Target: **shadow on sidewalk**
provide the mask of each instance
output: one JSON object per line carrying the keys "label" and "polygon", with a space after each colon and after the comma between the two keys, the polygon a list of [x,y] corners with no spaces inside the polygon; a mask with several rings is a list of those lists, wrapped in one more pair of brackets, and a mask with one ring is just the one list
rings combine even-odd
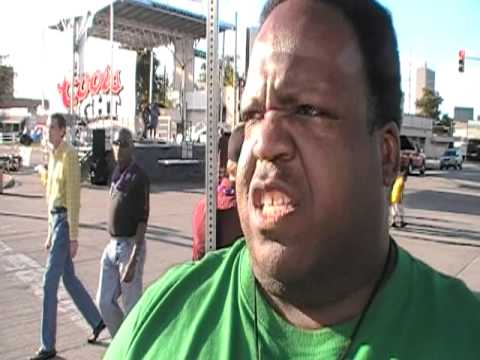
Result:
{"label": "shadow on sidewalk", "polygon": [[[189,248],[192,246],[192,238],[181,234],[179,230],[172,228],[155,225],[149,225],[146,236],[147,240],[159,242]],[[0,216],[28,219],[32,220],[47,221],[47,216],[34,215],[28,214],[20,214],[16,213],[0,212]],[[105,221],[95,224],[80,223],[79,227],[84,229],[99,230],[104,232],[108,231],[107,223]]]}
{"label": "shadow on sidewalk", "polygon": [[[146,240],[165,243],[182,247],[191,248],[192,238],[181,234],[177,229],[155,225],[150,225],[149,223],[146,235]],[[100,230],[106,233],[108,232],[108,226],[106,222],[102,222],[97,224],[85,224],[81,223],[79,228],[85,228],[95,230]]]}
{"label": "shadow on sidewalk", "polygon": [[[416,223],[408,220],[407,216],[407,221],[408,225],[400,230],[403,233],[411,234],[414,236],[406,235],[410,237],[416,237],[413,235],[426,235],[436,237],[442,237],[452,239],[452,242],[456,240],[460,241],[463,239],[471,241],[476,241],[480,244],[480,232],[461,229],[452,227],[448,227],[435,225],[435,226],[424,224]],[[418,236],[415,238],[419,238]]]}
{"label": "shadow on sidewalk", "polygon": [[102,340],[100,340],[92,344],[89,345],[93,346],[100,347],[106,348],[105,349],[109,347],[110,343],[110,339],[109,341]]}
{"label": "shadow on sidewalk", "polygon": [[432,177],[444,178],[454,180],[459,180],[475,182],[480,185],[480,174],[478,168],[478,163],[475,164],[471,163],[466,163],[462,171],[455,170],[451,170],[443,171],[438,173],[428,174]]}
{"label": "shadow on sidewalk", "polygon": [[1,196],[12,197],[26,198],[33,199],[40,199],[44,197],[44,195],[27,194],[13,193],[9,193],[5,192],[1,194]]}
{"label": "shadow on sidewalk", "polygon": [[405,203],[407,208],[432,211],[449,212],[459,214],[463,214],[480,216],[480,196],[453,193],[447,192],[427,190],[424,190],[405,195]]}
{"label": "shadow on sidewalk", "polygon": [[155,194],[165,192],[178,192],[192,194],[204,194],[204,183],[181,183],[159,184],[155,184],[155,183],[151,185],[151,193]]}
{"label": "shadow on sidewalk", "polygon": [[480,191],[480,184],[478,185],[461,184],[458,184],[459,188],[463,189],[476,191]]}
{"label": "shadow on sidewalk", "polygon": [[[204,183],[168,183],[164,184],[152,183],[150,189],[150,194],[157,194],[165,192],[177,192],[191,194],[204,194]],[[93,190],[104,191],[108,192],[109,188],[109,185],[95,185],[88,182],[82,182],[82,188]]]}
{"label": "shadow on sidewalk", "polygon": [[26,214],[10,213],[4,212],[0,212],[0,216],[28,219],[35,220],[47,221],[47,216],[42,216]]}
{"label": "shadow on sidewalk", "polygon": [[426,221],[445,224],[446,223],[465,224],[469,224],[467,223],[463,223],[458,221],[454,221],[436,218],[427,217],[421,216],[410,216],[406,215],[405,217],[409,219],[410,219],[409,224],[412,220]]}
{"label": "shadow on sidewalk", "polygon": [[146,236],[147,240],[165,243],[182,247],[191,248],[192,244],[192,238],[188,236],[182,235],[178,230],[171,228],[155,225],[149,225]]}
{"label": "shadow on sidewalk", "polygon": [[[18,218],[34,220],[47,221],[47,215],[40,215],[24,214],[14,213],[4,212],[0,212],[0,216],[10,217],[14,218]],[[83,228],[98,230],[102,230],[106,231],[107,227],[105,222],[101,222],[103,223],[95,224],[90,224],[80,223],[78,227]]]}

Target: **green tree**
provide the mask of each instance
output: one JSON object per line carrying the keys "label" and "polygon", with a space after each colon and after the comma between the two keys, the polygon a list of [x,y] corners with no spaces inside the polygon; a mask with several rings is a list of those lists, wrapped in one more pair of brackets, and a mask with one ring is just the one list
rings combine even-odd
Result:
{"label": "green tree", "polygon": [[201,72],[199,74],[199,80],[198,78],[199,83],[204,84],[202,85],[206,84],[206,62],[203,62],[201,66]]}
{"label": "green tree", "polygon": [[0,66],[0,97],[1,99],[12,98],[14,90],[13,87],[14,72],[12,67],[1,65]]}
{"label": "green tree", "polygon": [[438,93],[424,87],[423,91],[423,95],[420,99],[416,101],[416,106],[418,110],[416,115],[424,117],[431,118],[438,121],[441,113],[439,109],[444,99]]}
{"label": "green tree", "polygon": [[443,114],[442,118],[439,120],[438,125],[444,126],[447,127],[451,127],[451,126],[453,123],[454,119],[449,117],[449,115],[447,114]]}
{"label": "green tree", "polygon": [[[224,86],[234,86],[234,57],[232,56],[226,56],[224,60]],[[199,74],[198,82],[201,84],[206,84],[206,63],[204,62],[201,66],[201,70]],[[237,74],[237,79],[238,77],[238,72]]]}
{"label": "green tree", "polygon": [[444,133],[448,133],[451,137],[453,135],[454,129],[454,119],[450,118],[448,114],[443,114],[442,118],[435,124],[437,129],[440,128]]}
{"label": "green tree", "polygon": [[[232,56],[226,56],[225,58],[224,73],[224,86],[234,86],[234,57]],[[238,79],[238,75],[237,73],[237,77]]]}
{"label": "green tree", "polygon": [[[137,52],[136,77],[136,98],[137,104],[141,104],[143,102],[148,101],[149,97],[150,66],[150,54],[151,50]],[[153,94],[152,99],[153,102],[158,102],[161,104],[166,105],[166,93],[169,83],[168,77],[163,75],[163,68],[160,68],[160,62],[154,52],[153,61],[153,85],[152,90]],[[160,71],[161,75],[158,75]]]}

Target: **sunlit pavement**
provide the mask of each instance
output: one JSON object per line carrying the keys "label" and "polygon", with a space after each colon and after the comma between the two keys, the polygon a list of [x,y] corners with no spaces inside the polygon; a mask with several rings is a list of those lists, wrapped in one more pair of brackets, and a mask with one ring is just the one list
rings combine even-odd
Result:
{"label": "sunlit pavement", "polygon": [[[393,230],[392,234],[399,244],[432,266],[444,272],[462,278],[473,290],[480,291],[480,165],[467,163],[462,171],[429,171],[426,176],[410,176],[407,183],[406,200],[408,226],[401,230]],[[33,170],[26,170],[19,174],[15,174],[16,186],[0,196],[0,353],[2,359],[25,359],[37,349],[39,342],[41,299],[41,283],[46,254],[42,248],[47,228],[46,212],[42,189]],[[149,284],[160,276],[171,265],[189,260],[191,253],[191,225],[193,206],[201,196],[202,190],[197,187],[154,186],[151,202],[151,219],[148,234],[148,252],[145,270],[145,284]],[[91,295],[95,296],[98,278],[100,256],[108,239],[106,231],[107,188],[85,185],[82,191],[80,250],[75,261],[76,271]],[[90,331],[65,292],[61,290],[59,294],[59,309],[57,339],[57,348],[60,359],[100,359],[110,341],[107,332],[102,333],[100,345],[87,345],[86,340]]]}

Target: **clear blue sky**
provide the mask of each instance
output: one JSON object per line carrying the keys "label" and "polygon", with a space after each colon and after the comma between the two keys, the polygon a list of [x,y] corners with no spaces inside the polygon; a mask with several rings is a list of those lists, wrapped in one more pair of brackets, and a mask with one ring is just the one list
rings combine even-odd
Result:
{"label": "clear blue sky", "polygon": [[[452,58],[456,60],[459,49],[466,49],[467,55],[476,53],[480,57],[480,0],[474,0],[396,0],[380,0],[392,13],[399,40],[399,46],[402,53],[412,52],[415,56],[424,58],[434,66],[445,59]],[[480,67],[480,63],[474,65]]]}
{"label": "clear blue sky", "polygon": [[[408,93],[408,64],[411,60],[413,71],[420,63],[425,62],[436,72],[436,89],[444,99],[443,111],[453,116],[453,109],[454,105],[475,107],[475,117],[480,114],[480,61],[471,61],[467,59],[464,74],[458,74],[458,51],[465,48],[467,56],[475,56],[480,57],[480,0],[474,0],[381,0],[379,1],[391,11],[398,37],[400,53],[403,61],[402,72],[404,92]],[[415,87],[413,82],[412,89],[412,98],[415,98]]]}

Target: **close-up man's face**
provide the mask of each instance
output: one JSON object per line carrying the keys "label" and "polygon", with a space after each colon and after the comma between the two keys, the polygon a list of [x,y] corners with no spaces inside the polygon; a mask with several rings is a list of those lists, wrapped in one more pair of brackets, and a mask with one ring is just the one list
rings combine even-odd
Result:
{"label": "close-up man's face", "polygon": [[311,273],[325,274],[337,270],[340,275],[346,263],[368,261],[369,251],[368,240],[378,237],[378,231],[384,218],[385,202],[379,141],[375,132],[369,131],[368,122],[369,111],[368,90],[364,62],[354,30],[344,16],[331,6],[311,1],[292,0],[279,5],[266,20],[255,43],[242,104],[242,116],[246,123],[244,144],[238,166],[237,191],[240,217],[256,274],[260,271],[284,283],[293,283]]}

